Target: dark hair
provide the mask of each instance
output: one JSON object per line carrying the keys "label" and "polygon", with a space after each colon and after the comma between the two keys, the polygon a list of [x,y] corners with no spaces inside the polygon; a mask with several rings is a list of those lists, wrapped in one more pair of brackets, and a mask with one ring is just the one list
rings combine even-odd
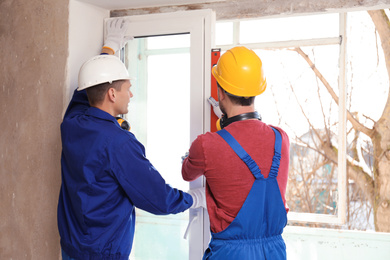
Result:
{"label": "dark hair", "polygon": [[238,105],[245,106],[249,106],[253,104],[255,99],[255,97],[242,97],[234,95],[230,93],[229,93],[222,88],[218,82],[217,81],[217,86],[223,91],[224,91],[232,102],[233,104]]}
{"label": "dark hair", "polygon": [[116,90],[120,92],[122,84],[126,81],[124,80],[118,80],[111,83],[108,82],[99,84],[92,87],[87,88],[86,91],[90,105],[97,105],[103,102],[105,94],[107,93],[110,88],[114,88]]}

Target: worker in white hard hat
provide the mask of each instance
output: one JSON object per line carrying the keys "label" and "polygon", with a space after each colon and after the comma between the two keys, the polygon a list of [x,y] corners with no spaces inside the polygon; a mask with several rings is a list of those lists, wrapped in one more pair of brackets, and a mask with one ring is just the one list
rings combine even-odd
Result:
{"label": "worker in white hard hat", "polygon": [[204,255],[203,259],[244,260],[253,260],[270,259],[275,260],[286,259],[286,247],[281,235],[286,224],[288,208],[286,204],[285,194],[288,176],[289,160],[289,139],[287,135],[281,128],[268,125],[262,121],[259,113],[255,110],[254,103],[255,97],[263,93],[268,85],[264,75],[262,61],[255,52],[245,47],[239,46],[226,51],[220,58],[216,66],[212,68],[212,73],[217,82],[218,88],[218,102],[211,100],[215,113],[221,117],[217,124],[218,131],[214,133],[210,132],[198,136],[193,142],[189,150],[189,154],[183,162],[182,173],[184,180],[192,181],[203,175],[206,179],[206,201],[210,221],[211,239],[209,246]]}
{"label": "worker in white hard hat", "polygon": [[123,46],[128,22],[119,18],[108,21],[108,32],[101,55],[93,57],[82,65],[79,74],[79,85],[71,100],[61,125],[62,149],[61,165],[62,171],[62,182],[58,205],[58,227],[61,239],[62,259],[75,259],[79,260],[106,259],[128,260],[132,248],[135,226],[135,207],[157,215],[175,214],[186,210],[191,207],[205,206],[204,192],[200,189],[184,192],[168,185],[159,173],[145,156],[145,148],[132,133],[121,128],[115,116],[127,113],[130,100],[133,96],[131,89],[131,79],[125,66],[114,54]]}

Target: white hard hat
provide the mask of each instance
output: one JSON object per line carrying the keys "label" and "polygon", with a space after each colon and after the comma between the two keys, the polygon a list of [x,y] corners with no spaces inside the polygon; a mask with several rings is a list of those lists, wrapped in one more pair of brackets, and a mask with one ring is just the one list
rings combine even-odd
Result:
{"label": "white hard hat", "polygon": [[108,82],[111,83],[117,80],[128,80],[132,79],[129,75],[127,69],[120,59],[115,56],[111,55],[98,55],[90,59],[83,64],[79,72],[78,81],[78,91],[100,84]]}

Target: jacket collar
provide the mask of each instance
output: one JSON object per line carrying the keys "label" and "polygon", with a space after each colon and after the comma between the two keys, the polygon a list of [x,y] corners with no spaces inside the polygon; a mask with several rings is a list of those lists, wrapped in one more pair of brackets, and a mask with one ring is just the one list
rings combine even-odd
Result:
{"label": "jacket collar", "polygon": [[88,115],[101,119],[114,122],[117,122],[115,118],[116,117],[114,117],[108,113],[102,110],[95,107],[91,107],[86,111],[86,115]]}

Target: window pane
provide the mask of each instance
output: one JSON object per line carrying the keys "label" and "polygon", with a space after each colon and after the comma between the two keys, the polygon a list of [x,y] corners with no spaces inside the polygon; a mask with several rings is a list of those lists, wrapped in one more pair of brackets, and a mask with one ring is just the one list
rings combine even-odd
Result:
{"label": "window pane", "polygon": [[[126,117],[131,123],[131,130],[144,145],[146,150],[146,156],[163,177],[168,185],[187,191],[189,187],[188,183],[181,179],[181,158],[188,149],[190,141],[190,53],[175,53],[175,49],[171,49],[172,54],[159,54],[157,50],[155,55],[146,55],[146,46],[153,46],[161,51],[167,43],[169,46],[178,45],[177,38],[188,37],[184,35],[139,39],[129,42],[127,60],[131,72],[135,72],[137,79],[132,82],[132,91],[134,95],[130,102],[129,113]],[[136,208],[136,223],[135,236],[132,253],[130,258],[135,260],[154,259],[175,259],[180,260],[189,258],[189,245],[188,240],[183,239],[189,219],[189,211],[173,215],[157,216]],[[154,44],[149,44],[151,40]]]}
{"label": "window pane", "polygon": [[310,39],[332,37],[339,37],[339,14],[324,14],[326,15],[305,16],[284,18],[280,18],[256,20],[240,21],[240,43],[244,44],[247,43],[254,43],[295,40]]}
{"label": "window pane", "polygon": [[171,35],[163,36],[149,37],[147,40],[147,49],[151,50],[154,49],[168,49],[181,48],[190,47],[190,34],[181,34],[177,35]]}
{"label": "window pane", "polygon": [[[347,108],[361,123],[370,128],[376,127],[380,127],[379,119],[382,115],[388,98],[389,84],[388,73],[386,69],[386,63],[383,50],[380,45],[380,39],[376,33],[374,24],[366,11],[348,13],[348,31],[347,44],[348,48],[347,77]],[[374,215],[374,209],[371,197],[374,194],[366,187],[370,187],[369,177],[375,179],[373,172],[378,161],[373,150],[377,149],[371,138],[362,132],[354,130],[353,126],[348,121],[347,128],[347,145],[349,160],[357,164],[362,171],[358,174],[366,174],[367,184],[363,186],[353,174],[349,174],[348,189],[348,228],[360,230],[375,230]]]}
{"label": "window pane", "polygon": [[382,114],[387,100],[389,88],[389,82],[384,55],[382,48],[377,49],[377,45],[380,44],[380,39],[376,37],[375,27],[368,13],[365,11],[363,12],[354,12],[348,13],[348,36],[347,40],[348,52],[348,71],[347,90],[348,95],[347,100],[347,108],[351,111],[359,111],[360,114],[367,116],[359,119],[366,124],[372,127],[372,120],[378,120]]}
{"label": "window pane", "polygon": [[[322,83],[316,77],[313,71],[306,61],[295,50],[260,50],[256,52],[262,59],[268,86],[266,91],[256,99],[255,108],[260,112],[265,123],[281,127],[288,133],[290,140],[290,165],[288,185],[286,195],[287,203],[291,211],[299,212],[337,215],[337,155],[334,161],[328,157],[324,151],[326,144],[330,142],[337,146],[338,107]],[[338,93],[338,66],[339,46],[319,46],[302,48],[329,83],[336,93]]]}
{"label": "window pane", "polygon": [[228,45],[233,43],[233,22],[218,22],[220,23],[216,23],[216,45]]}
{"label": "window pane", "polygon": [[188,190],[188,182],[183,181],[181,177],[181,158],[188,149],[190,128],[190,88],[189,53],[183,54],[157,55],[149,56],[148,61],[148,89],[147,108],[148,112],[147,121],[148,126],[147,130],[148,134],[147,144],[148,156],[151,160],[156,168],[163,173],[166,182],[177,188]]}

